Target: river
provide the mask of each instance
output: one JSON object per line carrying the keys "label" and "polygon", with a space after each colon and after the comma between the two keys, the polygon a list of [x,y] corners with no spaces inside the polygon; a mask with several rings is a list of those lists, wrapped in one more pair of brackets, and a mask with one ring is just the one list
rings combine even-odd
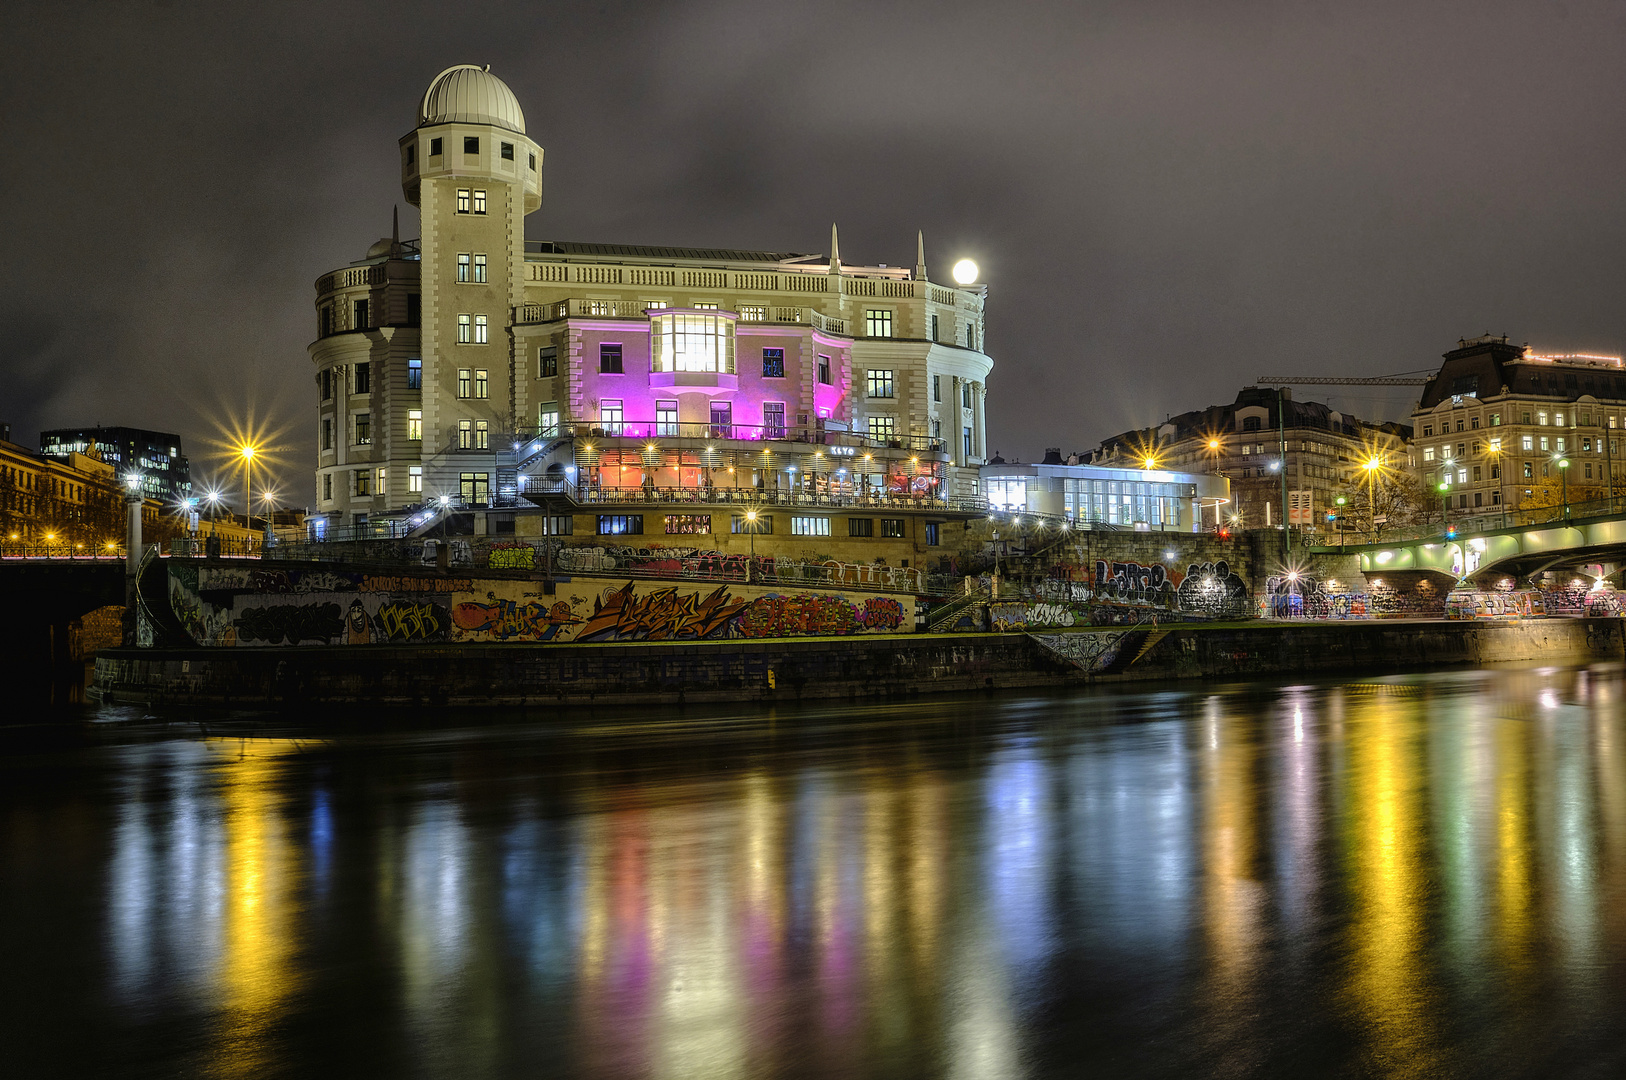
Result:
{"label": "river", "polygon": [[795,1077],[1626,1076],[1626,691],[1619,668],[1530,668],[1282,684],[1277,681],[836,706],[542,714],[270,718],[101,712],[69,737],[19,740],[0,761],[0,1056],[7,1076]]}

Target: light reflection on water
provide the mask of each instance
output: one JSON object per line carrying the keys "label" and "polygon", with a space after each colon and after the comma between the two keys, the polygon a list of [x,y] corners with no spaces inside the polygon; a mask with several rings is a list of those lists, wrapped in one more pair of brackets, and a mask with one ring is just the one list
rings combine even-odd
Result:
{"label": "light reflection on water", "polygon": [[1116,693],[793,712],[709,728],[691,709],[673,733],[513,725],[432,734],[134,741],[12,761],[0,807],[0,922],[10,966],[0,1051],[30,1072],[611,1076],[708,1077],[899,1075],[1022,1077],[1095,1069],[1109,1075],[1539,1075],[1625,1066],[1626,752],[1618,671],[1467,672],[1363,683]]}

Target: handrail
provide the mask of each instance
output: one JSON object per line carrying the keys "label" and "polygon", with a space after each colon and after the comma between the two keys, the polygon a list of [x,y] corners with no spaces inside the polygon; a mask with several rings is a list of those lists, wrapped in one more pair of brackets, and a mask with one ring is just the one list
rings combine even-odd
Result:
{"label": "handrail", "polygon": [[[948,440],[931,436],[898,434],[886,437],[872,436],[866,433],[783,425],[724,424],[649,420],[630,420],[611,425],[598,421],[567,422],[547,427],[518,428],[515,432],[491,436],[493,447],[500,438],[520,444],[522,454],[524,444],[565,439],[600,440],[629,439],[645,444],[663,439],[722,440],[753,442],[776,442],[855,449],[891,449],[944,454],[948,452]],[[447,452],[456,452],[456,446],[448,446]]]}
{"label": "handrail", "polygon": [[1318,551],[1357,551],[1386,547],[1413,541],[1450,542],[1472,536],[1483,536],[1514,532],[1546,524],[1569,523],[1605,517],[1626,515],[1626,496],[1615,496],[1609,498],[1588,500],[1553,506],[1526,509],[1510,508],[1502,515],[1480,513],[1463,516],[1481,520],[1488,517],[1504,516],[1508,523],[1499,528],[1456,529],[1456,536],[1446,536],[1448,525],[1437,522],[1378,534],[1374,539],[1341,545],[1331,542],[1313,546]]}

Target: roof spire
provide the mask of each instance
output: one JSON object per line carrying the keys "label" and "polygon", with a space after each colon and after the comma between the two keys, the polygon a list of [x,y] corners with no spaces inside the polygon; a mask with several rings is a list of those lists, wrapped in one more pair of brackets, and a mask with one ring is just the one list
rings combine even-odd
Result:
{"label": "roof spire", "polygon": [[392,208],[392,235],[390,249],[390,259],[400,258],[401,246],[399,239],[399,209],[397,203]]}
{"label": "roof spire", "polygon": [[927,280],[927,272],[924,249],[923,229],[917,233],[917,262],[915,270],[915,276],[917,280]]}
{"label": "roof spire", "polygon": [[833,222],[832,227],[830,261],[831,273],[838,273],[841,263],[839,251],[839,242],[837,225]]}

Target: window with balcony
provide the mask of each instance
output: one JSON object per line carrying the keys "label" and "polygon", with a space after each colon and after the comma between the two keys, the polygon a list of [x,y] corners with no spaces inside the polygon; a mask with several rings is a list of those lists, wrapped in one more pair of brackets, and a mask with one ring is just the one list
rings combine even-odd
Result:
{"label": "window with balcony", "polygon": [[471,396],[472,389],[472,369],[460,368],[457,375],[457,398],[466,399]]}
{"label": "window with balcony", "polygon": [[904,538],[907,534],[907,523],[905,519],[883,519],[881,521],[881,535],[885,538]]}
{"label": "window with balcony", "polygon": [[735,373],[735,327],[732,319],[719,315],[672,311],[651,314],[652,371],[659,373],[714,373],[731,375]]}
{"label": "window with balcony", "polygon": [[474,369],[474,398],[479,399],[489,399],[489,384],[488,369]]}
{"label": "window with balcony", "polygon": [[457,261],[456,279],[458,283],[467,283],[471,281],[472,256],[468,253],[458,253]]}
{"label": "window with balcony", "polygon": [[470,189],[457,189],[456,196],[456,212],[459,214],[467,214],[471,212],[471,193]]}
{"label": "window with balcony", "polygon": [[644,531],[644,520],[642,515],[597,515],[597,535],[642,535]]}
{"label": "window with balcony", "polygon": [[472,419],[459,419],[457,429],[457,445],[459,450],[469,450],[472,445]]}
{"label": "window with balcony", "polygon": [[487,316],[483,315],[474,315],[474,344],[487,344],[488,323]]}
{"label": "window with balcony", "polygon": [[473,254],[473,281],[476,283],[483,283],[487,282],[487,255],[480,253]]}
{"label": "window with balcony", "polygon": [[763,415],[764,437],[768,439],[784,439],[786,434],[785,417],[785,404],[778,402],[769,402],[763,404]]}
{"label": "window with balcony", "polygon": [[819,355],[817,359],[817,378],[819,383],[823,385],[832,385],[830,357],[825,355]]}
{"label": "window with balcony", "polygon": [[609,374],[623,374],[623,348],[621,344],[601,344],[599,348],[599,372]]}
{"label": "window with balcony", "polygon": [[422,390],[422,359],[417,357],[410,357],[407,362],[407,389],[412,390]]}
{"label": "window with balcony", "polygon": [[623,422],[623,404],[621,399],[604,399],[600,401],[599,420],[600,427],[604,434],[613,436],[620,434]]}
{"label": "window with balcony", "polygon": [[546,346],[539,349],[539,357],[538,378],[544,378],[557,377],[557,348],[553,346]]}
{"label": "window with balcony", "polygon": [[894,438],[896,421],[894,416],[886,415],[873,415],[868,418],[868,434],[871,439],[883,441],[889,441]]}
{"label": "window with balcony", "polygon": [[460,312],[457,316],[457,342],[461,344],[467,344],[472,342],[472,315]]}
{"label": "window with balcony", "polygon": [[883,309],[868,309],[865,316],[867,337],[891,338],[892,334],[892,311]]}
{"label": "window with balcony", "polygon": [[890,369],[869,369],[867,373],[867,395],[871,398],[894,398],[894,372]]}
{"label": "window with balcony", "polygon": [[486,191],[482,189],[475,189],[473,192],[473,213],[477,215],[482,215],[486,214]]}
{"label": "window with balcony", "polygon": [[675,437],[679,434],[678,419],[678,402],[674,400],[657,400],[656,405],[656,434],[660,437]]}
{"label": "window with balcony", "polygon": [[489,474],[485,473],[464,472],[459,475],[459,496],[461,504],[471,506],[489,504]]}
{"label": "window with balcony", "polygon": [[831,521],[829,517],[821,516],[792,516],[792,535],[801,536],[831,536]]}
{"label": "window with balcony", "polygon": [[370,413],[357,413],[354,419],[355,445],[362,446],[371,445],[370,424]]}
{"label": "window with balcony", "polygon": [[763,348],[762,353],[762,377],[767,378],[783,378],[785,370],[783,348]]}
{"label": "window with balcony", "polygon": [[422,410],[409,410],[407,416],[407,441],[422,442]]}
{"label": "window with balcony", "polygon": [[421,493],[423,490],[423,466],[408,466],[408,489],[410,493]]}

